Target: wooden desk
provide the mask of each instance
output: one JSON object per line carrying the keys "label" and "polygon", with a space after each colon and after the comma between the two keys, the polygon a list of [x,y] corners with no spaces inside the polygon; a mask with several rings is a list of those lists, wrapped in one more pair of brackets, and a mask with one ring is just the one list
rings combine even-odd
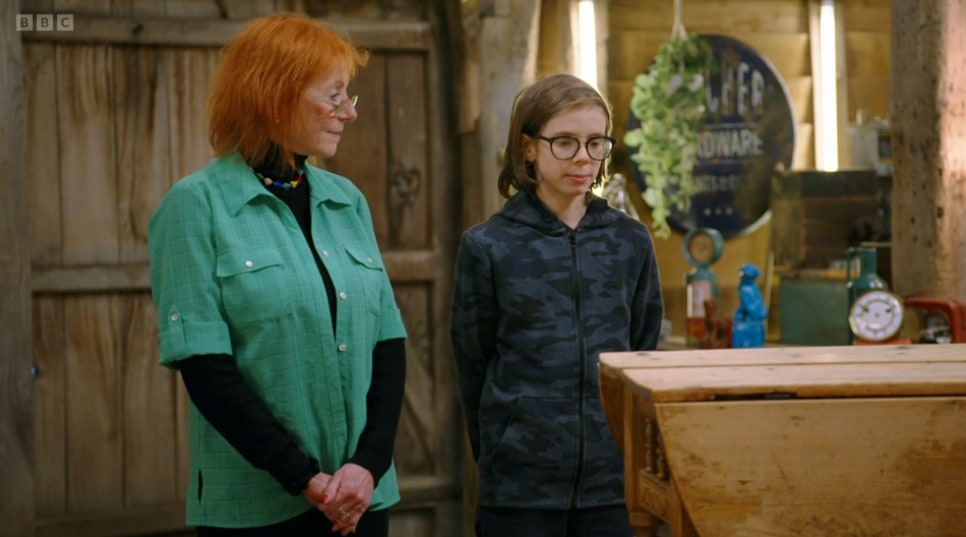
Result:
{"label": "wooden desk", "polygon": [[627,499],[633,523],[640,536],[653,536],[660,519],[669,524],[675,537],[963,537],[966,525],[966,344],[945,345],[846,346],[604,353],[600,358],[601,390],[609,425],[624,453]]}

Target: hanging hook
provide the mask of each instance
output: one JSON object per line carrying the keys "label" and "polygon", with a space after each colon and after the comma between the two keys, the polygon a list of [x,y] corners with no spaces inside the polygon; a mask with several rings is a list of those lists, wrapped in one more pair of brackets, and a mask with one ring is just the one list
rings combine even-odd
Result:
{"label": "hanging hook", "polygon": [[671,35],[671,39],[685,40],[687,36],[687,33],[683,24],[682,17],[682,0],[674,0],[674,20]]}

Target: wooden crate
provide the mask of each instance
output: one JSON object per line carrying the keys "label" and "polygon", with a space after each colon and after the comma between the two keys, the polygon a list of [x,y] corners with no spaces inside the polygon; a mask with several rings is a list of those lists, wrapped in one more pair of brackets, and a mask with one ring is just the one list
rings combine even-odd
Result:
{"label": "wooden crate", "polygon": [[771,235],[771,248],[774,253],[775,269],[778,274],[794,273],[802,269],[828,269],[832,261],[845,259],[847,248],[864,242],[889,240],[889,199],[891,191],[891,178],[877,176],[874,170],[847,170],[831,172],[809,170],[782,173],[773,177],[771,191],[772,228]]}

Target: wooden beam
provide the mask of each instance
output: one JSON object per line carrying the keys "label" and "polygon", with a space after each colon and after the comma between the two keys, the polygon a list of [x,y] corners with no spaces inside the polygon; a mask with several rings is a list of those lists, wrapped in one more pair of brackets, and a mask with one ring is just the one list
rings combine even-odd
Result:
{"label": "wooden beam", "polygon": [[1,2],[0,7],[0,88],[6,97],[0,104],[0,165],[0,186],[4,194],[0,198],[0,324],[0,389],[0,513],[0,527],[5,536],[26,537],[34,535],[34,511],[32,438],[33,432],[31,297],[30,292],[30,260],[27,233],[28,225],[26,209],[26,159],[24,111],[23,56],[19,32],[14,29],[18,2]]}
{"label": "wooden beam", "polygon": [[121,265],[69,267],[35,268],[32,275],[32,291],[37,294],[59,294],[128,291],[144,291],[150,289],[149,263],[144,262]]}
{"label": "wooden beam", "polygon": [[164,505],[157,505],[140,508],[127,507],[120,511],[94,514],[74,515],[38,520],[35,537],[60,537],[66,535],[74,537],[98,537],[106,535],[137,535],[166,533],[187,530],[184,524],[185,516],[185,506],[183,500]]}
{"label": "wooden beam", "polygon": [[894,167],[892,222],[892,271],[895,290],[901,295],[924,292],[966,300],[966,215],[961,208],[966,195],[966,140],[966,0],[893,0],[892,5],[890,112],[891,141]]}
{"label": "wooden beam", "polygon": [[[210,19],[127,17],[100,17],[74,14],[73,31],[26,31],[17,33],[26,41],[93,44],[221,47],[231,40],[248,21],[236,19]],[[407,50],[429,51],[431,40],[431,29],[427,22],[344,22],[330,20],[347,33],[356,45],[371,50],[389,49],[394,51]],[[12,19],[8,28],[15,28]]]}
{"label": "wooden beam", "polygon": [[[148,262],[115,265],[93,266],[85,266],[35,267],[31,276],[31,291],[37,294],[60,294],[129,291],[146,291],[150,289],[150,270]],[[436,273],[444,268],[448,261],[443,260],[436,251],[418,251],[414,252],[388,252],[383,255],[384,261],[393,283],[410,283],[431,281]]]}
{"label": "wooden beam", "polygon": [[421,476],[399,477],[399,483],[402,499],[396,509],[411,507],[423,504],[436,505],[442,502],[458,499],[461,492],[461,485],[448,477],[423,475]]}

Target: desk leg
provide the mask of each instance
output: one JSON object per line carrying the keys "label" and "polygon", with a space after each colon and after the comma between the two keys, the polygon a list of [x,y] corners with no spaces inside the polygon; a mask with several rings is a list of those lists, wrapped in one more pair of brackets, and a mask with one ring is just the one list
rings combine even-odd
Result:
{"label": "desk leg", "polygon": [[630,513],[630,521],[635,533],[635,537],[656,537],[661,523],[660,519],[649,513],[640,511]]}
{"label": "desk leg", "polygon": [[670,517],[671,537],[699,537],[696,531],[689,515],[682,502],[676,486],[672,481],[670,509]]}

